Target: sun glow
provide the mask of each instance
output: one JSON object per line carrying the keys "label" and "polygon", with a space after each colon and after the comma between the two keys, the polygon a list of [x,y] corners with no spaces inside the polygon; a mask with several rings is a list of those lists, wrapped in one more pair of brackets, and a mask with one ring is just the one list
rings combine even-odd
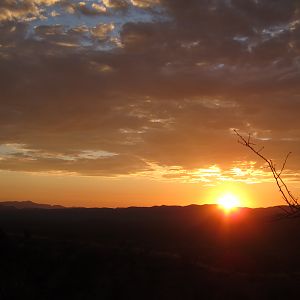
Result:
{"label": "sun glow", "polygon": [[230,212],[236,209],[240,204],[240,202],[237,196],[233,195],[234,194],[227,193],[219,198],[217,202],[220,208],[224,210],[226,212]]}

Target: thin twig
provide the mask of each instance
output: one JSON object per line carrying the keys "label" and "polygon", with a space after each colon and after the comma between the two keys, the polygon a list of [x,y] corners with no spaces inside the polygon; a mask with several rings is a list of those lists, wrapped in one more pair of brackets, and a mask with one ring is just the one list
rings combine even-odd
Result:
{"label": "thin twig", "polygon": [[288,215],[294,215],[300,212],[300,207],[297,199],[294,197],[281,177],[283,171],[284,171],[286,164],[291,152],[289,152],[286,156],[282,166],[279,172],[276,169],[276,164],[270,159],[268,159],[260,152],[265,148],[263,147],[258,150],[254,148],[255,144],[251,142],[251,135],[249,134],[246,140],[237,130],[233,130],[238,137],[238,143],[239,143],[248,148],[263,160],[267,163],[268,168],[270,169],[275,180],[277,186],[284,200],[288,205],[289,211],[281,207],[280,208]]}

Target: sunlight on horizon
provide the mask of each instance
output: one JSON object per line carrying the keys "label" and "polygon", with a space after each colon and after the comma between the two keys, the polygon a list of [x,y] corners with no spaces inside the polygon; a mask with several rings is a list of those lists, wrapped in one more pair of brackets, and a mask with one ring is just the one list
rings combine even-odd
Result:
{"label": "sunlight on horizon", "polygon": [[227,193],[218,198],[217,203],[220,209],[224,210],[225,213],[229,213],[230,212],[237,209],[241,204],[241,202],[239,198],[235,195],[231,193]]}

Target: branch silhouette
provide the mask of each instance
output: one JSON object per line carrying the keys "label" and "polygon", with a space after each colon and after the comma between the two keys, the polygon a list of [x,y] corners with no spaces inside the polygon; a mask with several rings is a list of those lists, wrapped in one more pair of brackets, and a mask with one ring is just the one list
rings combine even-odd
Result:
{"label": "branch silhouette", "polygon": [[298,201],[291,192],[281,176],[284,169],[285,169],[286,165],[288,159],[291,154],[291,151],[287,154],[281,167],[279,171],[276,170],[275,164],[272,160],[267,158],[261,153],[264,147],[258,148],[257,150],[256,144],[251,141],[251,135],[249,134],[247,138],[243,137],[237,130],[233,130],[238,137],[238,142],[249,149],[267,163],[268,167],[272,173],[274,179],[281,195],[284,200],[288,206],[287,208],[280,206],[280,208],[284,211],[287,216],[295,216],[296,214],[300,214],[300,207]]}

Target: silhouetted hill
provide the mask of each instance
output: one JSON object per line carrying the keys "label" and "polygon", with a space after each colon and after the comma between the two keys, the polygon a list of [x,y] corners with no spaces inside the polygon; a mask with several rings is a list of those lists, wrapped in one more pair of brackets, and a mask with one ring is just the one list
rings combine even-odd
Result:
{"label": "silhouetted hill", "polygon": [[31,209],[35,208],[42,209],[61,209],[65,207],[58,205],[41,204],[30,201],[3,201],[5,202],[0,202],[0,208],[3,207],[12,207],[18,209]]}
{"label": "silhouetted hill", "polygon": [[187,207],[167,206],[144,208],[135,207],[113,209],[109,208],[21,209],[0,209],[0,299],[105,299],[223,299],[297,299],[300,280],[300,218],[285,218],[278,221],[279,208],[262,208],[256,209],[242,208],[227,216],[216,205],[192,205]]}

